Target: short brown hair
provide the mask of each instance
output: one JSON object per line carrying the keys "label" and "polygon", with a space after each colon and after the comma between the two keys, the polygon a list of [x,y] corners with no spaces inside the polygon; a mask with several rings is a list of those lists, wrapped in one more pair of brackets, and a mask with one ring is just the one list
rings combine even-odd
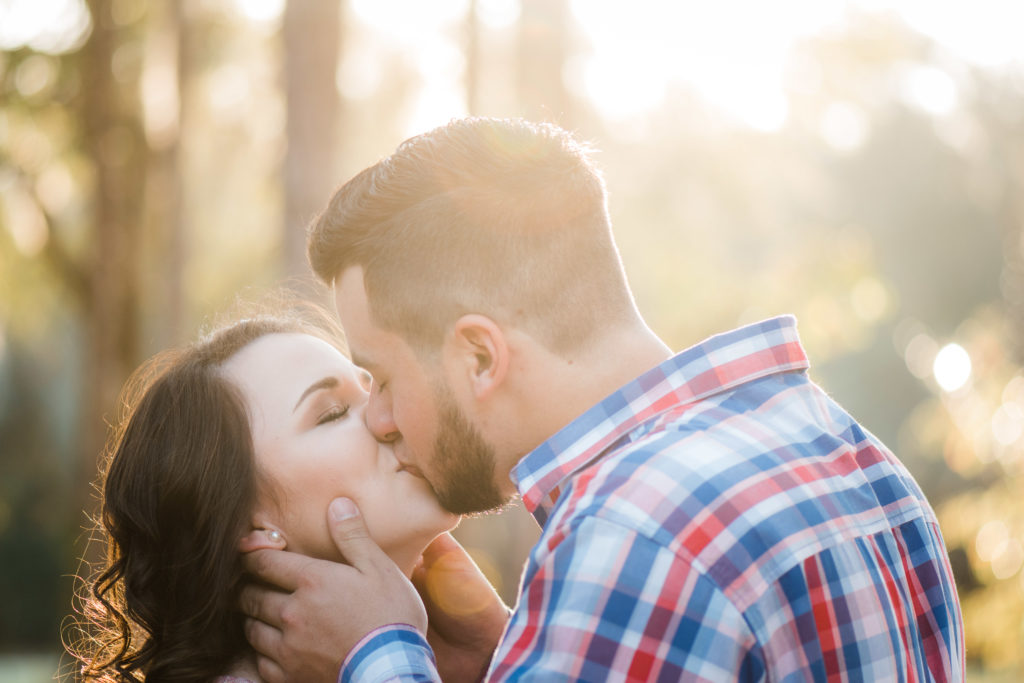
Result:
{"label": "short brown hair", "polygon": [[612,237],[603,179],[590,158],[590,149],[558,126],[517,120],[470,118],[457,120],[403,142],[393,154],[358,174],[334,193],[328,205],[310,227],[308,250],[313,271],[329,285],[349,267],[361,265],[371,312],[377,324],[401,335],[417,350],[438,349],[448,326],[465,313],[482,313],[498,321],[523,328],[555,352],[567,352],[585,345],[601,328],[635,315],[635,309]]}

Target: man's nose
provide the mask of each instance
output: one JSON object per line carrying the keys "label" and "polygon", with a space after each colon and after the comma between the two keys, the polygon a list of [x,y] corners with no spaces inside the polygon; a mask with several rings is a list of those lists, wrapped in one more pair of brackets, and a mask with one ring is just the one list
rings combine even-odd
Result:
{"label": "man's nose", "polygon": [[370,431],[378,441],[389,443],[394,442],[400,437],[400,433],[394,421],[390,400],[376,391],[374,387],[371,391],[364,417],[365,423]]}

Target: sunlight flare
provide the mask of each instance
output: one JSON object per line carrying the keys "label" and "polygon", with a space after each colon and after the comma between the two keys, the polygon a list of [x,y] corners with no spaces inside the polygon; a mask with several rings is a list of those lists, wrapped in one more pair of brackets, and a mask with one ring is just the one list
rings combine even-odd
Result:
{"label": "sunlight flare", "polygon": [[970,377],[972,370],[972,363],[969,355],[963,347],[951,342],[938,351],[935,357],[933,367],[933,373],[938,384],[945,392],[952,392],[964,386]]}

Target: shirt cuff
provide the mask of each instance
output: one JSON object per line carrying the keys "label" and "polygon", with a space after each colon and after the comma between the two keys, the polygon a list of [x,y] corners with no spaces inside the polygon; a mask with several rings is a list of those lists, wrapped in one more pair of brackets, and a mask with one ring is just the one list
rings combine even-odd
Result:
{"label": "shirt cuff", "polygon": [[392,681],[440,681],[433,653],[424,637],[417,629],[407,624],[390,624],[375,629],[362,638],[350,652],[342,664],[338,678],[338,683],[386,683]]}

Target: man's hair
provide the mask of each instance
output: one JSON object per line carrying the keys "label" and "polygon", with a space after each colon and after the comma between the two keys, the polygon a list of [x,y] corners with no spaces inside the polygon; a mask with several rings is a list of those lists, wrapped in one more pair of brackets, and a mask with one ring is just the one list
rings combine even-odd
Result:
{"label": "man's hair", "polygon": [[590,149],[558,126],[515,120],[469,118],[454,121],[403,142],[392,155],[367,168],[337,190],[325,209],[310,226],[308,252],[313,271],[329,285],[351,266],[362,265],[367,298],[375,324],[401,335],[417,351],[438,350],[446,329],[463,314],[479,313],[526,331],[557,354],[580,349],[605,327],[633,318],[635,309],[612,236],[603,179],[590,158]]}

